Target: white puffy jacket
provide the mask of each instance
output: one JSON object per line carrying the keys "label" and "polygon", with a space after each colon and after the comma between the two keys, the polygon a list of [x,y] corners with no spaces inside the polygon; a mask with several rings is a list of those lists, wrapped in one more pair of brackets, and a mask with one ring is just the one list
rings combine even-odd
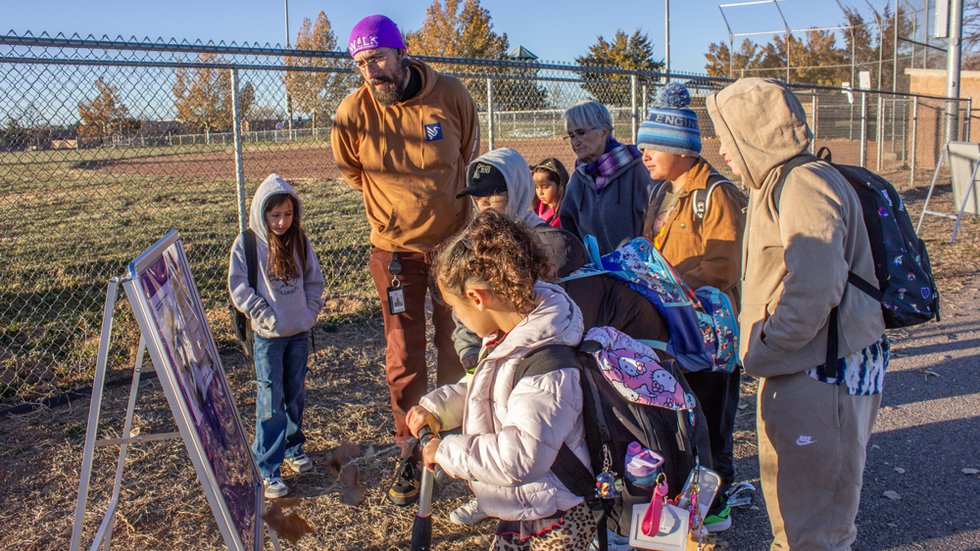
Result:
{"label": "white puffy jacket", "polygon": [[551,344],[579,345],[584,331],[581,311],[559,286],[539,281],[535,286],[536,308],[509,333],[504,340],[479,363],[469,386],[465,381],[441,387],[423,397],[420,403],[438,418],[444,430],[462,426],[462,435],[445,435],[435,459],[450,476],[468,480],[484,511],[491,516],[507,520],[532,520],[546,517],[579,504],[583,499],[570,492],[549,470],[563,442],[587,465],[588,459],[582,417],[582,398],[578,368],[572,366],[541,375],[524,377],[514,386],[514,373],[519,362],[534,349]]}

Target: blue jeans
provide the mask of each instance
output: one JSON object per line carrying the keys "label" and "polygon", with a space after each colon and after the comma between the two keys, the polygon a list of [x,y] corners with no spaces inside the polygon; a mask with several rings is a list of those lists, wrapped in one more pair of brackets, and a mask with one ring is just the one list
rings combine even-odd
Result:
{"label": "blue jeans", "polygon": [[301,454],[305,438],[302,431],[302,420],[305,398],[305,379],[309,349],[309,332],[304,332],[293,336],[267,339],[255,334],[253,353],[257,386],[256,409],[256,427],[253,451],[260,474],[265,478],[280,476],[280,467],[285,457],[293,457]]}

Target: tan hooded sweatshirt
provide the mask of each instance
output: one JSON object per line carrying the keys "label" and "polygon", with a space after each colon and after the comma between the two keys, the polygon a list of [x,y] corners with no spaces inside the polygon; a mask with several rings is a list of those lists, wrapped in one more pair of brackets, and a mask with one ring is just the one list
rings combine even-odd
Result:
{"label": "tan hooded sweatshirt", "polygon": [[427,65],[415,59],[410,59],[411,68],[421,74],[421,89],[415,97],[388,107],[378,104],[367,86],[362,86],[343,100],[337,110],[331,136],[334,158],[343,177],[351,186],[362,192],[368,222],[371,228],[370,241],[374,246],[387,251],[429,252],[439,243],[460,229],[468,220],[470,202],[457,200],[454,195],[465,186],[465,168],[479,150],[479,123],[475,104],[463,84],[456,79],[440,75]]}
{"label": "tan hooded sweatshirt", "polygon": [[868,282],[876,282],[873,260],[858,198],[844,178],[830,164],[820,161],[793,168],[784,184],[778,206],[774,204],[773,192],[783,163],[806,151],[812,137],[802,106],[792,92],[778,81],[745,77],[707,99],[707,108],[723,146],[727,149],[750,192],[742,256],[742,308],[739,316],[741,336],[740,351],[747,374],[768,377],[801,372],[825,363],[830,309],[839,305],[839,357],[850,355],[876,342],[885,331],[879,303],[847,282],[848,269]]}

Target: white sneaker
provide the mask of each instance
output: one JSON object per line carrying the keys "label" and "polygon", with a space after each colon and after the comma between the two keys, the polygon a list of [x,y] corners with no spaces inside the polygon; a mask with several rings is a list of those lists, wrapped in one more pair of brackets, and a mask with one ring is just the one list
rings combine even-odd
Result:
{"label": "white sneaker", "polygon": [[283,464],[297,473],[303,473],[311,471],[313,467],[312,461],[305,453],[292,457],[288,457],[284,459]]}
{"label": "white sneaker", "polygon": [[478,499],[474,498],[453,510],[450,514],[450,521],[456,524],[466,526],[473,526],[488,518],[488,515],[479,509]]}
{"label": "white sneaker", "polygon": [[267,499],[274,499],[282,497],[289,493],[289,488],[281,477],[271,477],[263,480],[264,492],[264,497]]}

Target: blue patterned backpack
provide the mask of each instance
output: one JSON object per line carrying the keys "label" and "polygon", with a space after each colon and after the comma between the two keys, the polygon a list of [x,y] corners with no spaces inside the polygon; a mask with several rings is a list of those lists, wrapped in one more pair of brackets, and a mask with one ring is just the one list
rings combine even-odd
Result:
{"label": "blue patterned backpack", "polygon": [[638,237],[603,256],[599,256],[596,238],[588,234],[584,239],[589,263],[562,280],[566,281],[601,274],[606,274],[623,281],[653,304],[664,320],[668,333],[668,342],[641,341],[674,357],[685,370],[693,372],[706,370],[732,372],[738,364],[738,326],[729,297],[715,288],[706,286],[693,291],[681,280],[674,269],[648,239]]}
{"label": "blue patterned backpack", "polygon": [[817,156],[801,155],[786,162],[774,189],[774,201],[778,211],[779,200],[785,180],[794,167],[816,161],[825,161],[832,166],[847,180],[858,196],[873,255],[877,286],[849,272],[847,282],[881,302],[886,328],[908,327],[934,319],[939,320],[939,297],[925,245],[917,235],[900,196],[891,183],[875,173],[859,166],[833,164],[830,150],[822,146]]}

